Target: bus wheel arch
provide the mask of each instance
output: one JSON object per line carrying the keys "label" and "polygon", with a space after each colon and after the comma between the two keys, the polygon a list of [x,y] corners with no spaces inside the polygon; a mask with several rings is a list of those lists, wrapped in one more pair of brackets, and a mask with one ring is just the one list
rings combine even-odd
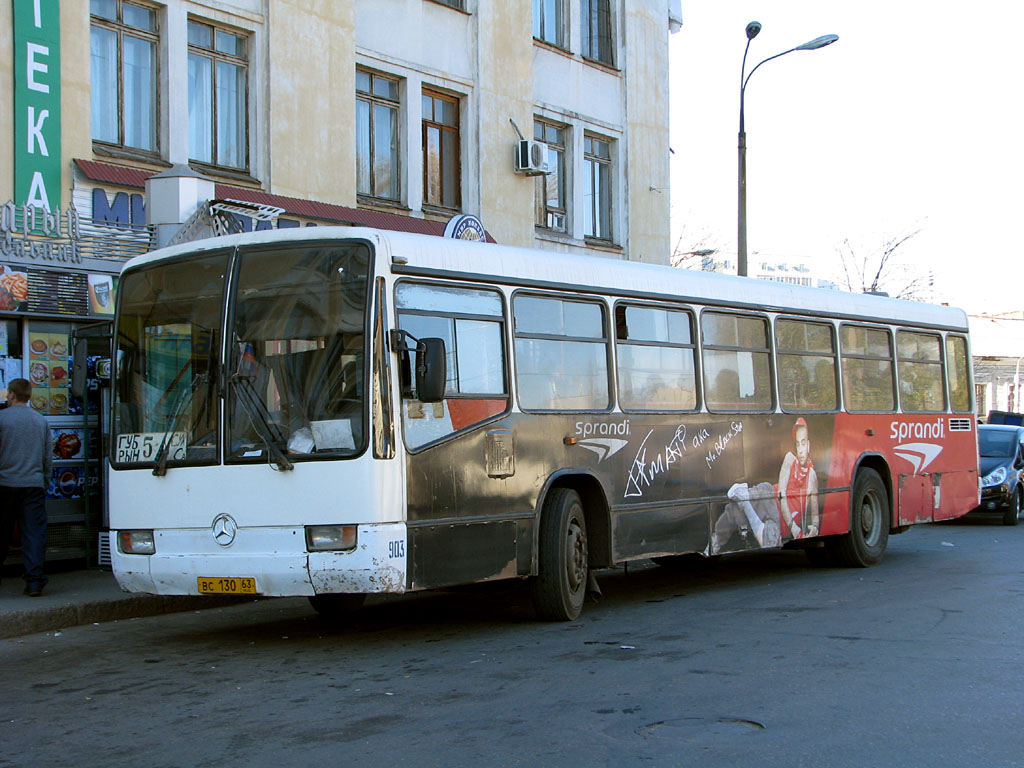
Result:
{"label": "bus wheel arch", "polygon": [[547,498],[559,488],[570,488],[576,492],[582,504],[585,518],[588,540],[588,563],[590,570],[613,565],[611,541],[610,510],[605,492],[597,478],[585,473],[563,473],[554,475],[550,478],[538,502],[534,531],[534,564],[537,562],[540,523]]}
{"label": "bus wheel arch", "polygon": [[605,559],[600,553],[609,538],[605,500],[597,481],[585,475],[559,477],[545,493],[536,532],[536,572],[530,583],[534,606],[540,618],[552,621],[571,621],[579,616],[587,592],[590,570]]}
{"label": "bus wheel arch", "polygon": [[855,474],[851,493],[849,531],[842,535],[827,539],[833,557],[839,564],[855,567],[869,567],[881,561],[885,551],[892,522],[891,486],[875,467],[876,462],[866,460],[860,464]]}

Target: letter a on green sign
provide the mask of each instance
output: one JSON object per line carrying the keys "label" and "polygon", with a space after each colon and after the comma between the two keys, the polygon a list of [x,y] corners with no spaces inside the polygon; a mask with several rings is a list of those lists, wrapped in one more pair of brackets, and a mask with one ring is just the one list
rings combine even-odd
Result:
{"label": "letter a on green sign", "polygon": [[14,44],[13,48],[15,81],[14,98],[14,138],[15,202],[52,210],[60,206],[61,196],[60,43],[59,0],[13,0]]}

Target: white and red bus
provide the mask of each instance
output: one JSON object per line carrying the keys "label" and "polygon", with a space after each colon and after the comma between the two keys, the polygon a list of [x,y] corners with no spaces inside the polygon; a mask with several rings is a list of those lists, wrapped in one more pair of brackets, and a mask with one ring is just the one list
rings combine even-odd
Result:
{"label": "white and red bus", "polygon": [[366,229],[322,227],[231,235],[168,248],[129,261],[119,284],[109,488],[113,569],[124,589],[161,594],[305,595],[322,612],[351,608],[370,593],[399,593],[497,579],[529,579],[540,616],[565,620],[579,615],[591,571],[638,559],[717,554],[767,547],[805,547],[811,557],[866,567],[881,560],[889,537],[916,523],[956,518],[978,504],[977,446],[967,316],[954,308],[646,265]]}

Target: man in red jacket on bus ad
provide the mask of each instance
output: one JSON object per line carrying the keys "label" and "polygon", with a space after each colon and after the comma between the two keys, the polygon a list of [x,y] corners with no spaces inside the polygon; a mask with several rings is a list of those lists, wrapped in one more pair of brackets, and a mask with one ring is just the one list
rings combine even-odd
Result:
{"label": "man in red jacket on bus ad", "polygon": [[797,418],[793,428],[793,438],[795,445],[795,452],[787,452],[780,470],[778,489],[780,520],[784,538],[788,536],[795,538],[816,536],[820,529],[817,476],[810,455],[809,429],[804,418]]}

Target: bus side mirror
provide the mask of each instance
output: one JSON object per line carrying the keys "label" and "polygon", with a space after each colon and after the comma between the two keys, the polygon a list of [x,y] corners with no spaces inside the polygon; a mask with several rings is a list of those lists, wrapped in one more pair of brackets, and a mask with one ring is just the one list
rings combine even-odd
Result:
{"label": "bus side mirror", "polygon": [[446,355],[444,339],[432,337],[419,339],[416,349],[416,370],[415,374],[417,399],[425,403],[441,402],[444,398],[447,377],[446,366]]}
{"label": "bus side mirror", "polygon": [[88,340],[85,338],[80,338],[75,341],[73,349],[73,366],[70,386],[72,394],[78,399],[83,400],[85,396],[87,383],[87,370]]}

